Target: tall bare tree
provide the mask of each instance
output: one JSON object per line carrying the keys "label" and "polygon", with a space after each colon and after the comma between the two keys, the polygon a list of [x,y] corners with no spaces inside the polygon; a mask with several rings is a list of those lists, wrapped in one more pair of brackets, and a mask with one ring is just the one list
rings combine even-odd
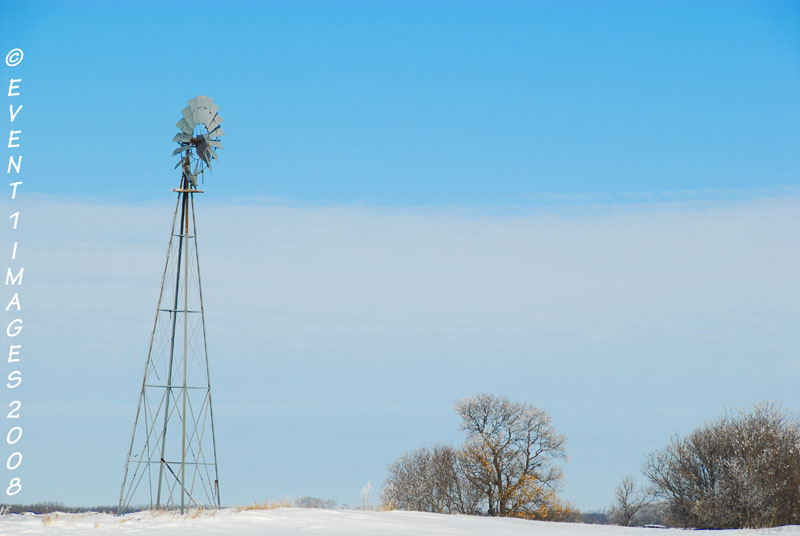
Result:
{"label": "tall bare tree", "polygon": [[554,430],[547,413],[531,405],[517,402],[512,402],[505,398],[487,394],[461,399],[455,405],[456,411],[462,419],[462,428],[467,434],[467,442],[464,449],[466,475],[485,496],[488,515],[545,518],[555,515],[562,506],[555,495],[562,485],[563,476],[557,462],[566,458],[565,447],[566,438]]}

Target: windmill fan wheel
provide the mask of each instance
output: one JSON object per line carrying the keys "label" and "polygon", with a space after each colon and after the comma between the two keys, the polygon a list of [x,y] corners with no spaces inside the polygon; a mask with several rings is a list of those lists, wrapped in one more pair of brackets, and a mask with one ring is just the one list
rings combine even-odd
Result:
{"label": "windmill fan wheel", "polygon": [[175,124],[181,130],[172,140],[180,145],[173,151],[173,155],[180,155],[180,159],[175,167],[183,166],[184,179],[193,187],[197,187],[197,174],[204,176],[205,169],[211,169],[211,161],[220,159],[215,149],[222,149],[220,138],[224,133],[221,127],[222,119],[218,112],[218,108],[211,98],[204,96],[197,96],[188,101],[188,105],[181,112],[183,117]]}

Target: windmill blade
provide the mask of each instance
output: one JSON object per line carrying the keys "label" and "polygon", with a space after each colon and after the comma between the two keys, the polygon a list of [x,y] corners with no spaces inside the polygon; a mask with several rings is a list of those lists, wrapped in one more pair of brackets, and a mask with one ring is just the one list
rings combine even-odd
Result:
{"label": "windmill blade", "polygon": [[187,122],[185,118],[181,118],[176,124],[176,128],[177,126],[183,133],[188,135],[191,136],[193,130],[193,126],[189,123]]}
{"label": "windmill blade", "polygon": [[222,120],[221,116],[217,113],[216,113],[211,121],[211,122],[206,124],[209,131],[212,131],[216,128],[221,124]]}
{"label": "windmill blade", "polygon": [[210,129],[209,125],[217,114],[218,107],[213,102],[210,98],[203,96],[197,96],[189,101],[189,106],[193,115],[195,124],[204,124]]}
{"label": "windmill blade", "polygon": [[200,108],[194,108],[192,111],[196,124],[201,124],[208,125],[213,118],[213,114],[206,108],[202,107]]}
{"label": "windmill blade", "polygon": [[218,111],[218,107],[211,98],[204,96],[197,96],[188,102],[191,104],[192,100],[195,101],[195,107],[202,108],[207,108],[213,117]]}
{"label": "windmill blade", "polygon": [[221,127],[217,127],[212,131],[208,133],[209,137],[214,138],[218,138],[225,134]]}
{"label": "windmill blade", "polygon": [[199,99],[202,99],[203,105],[210,109],[215,109],[212,111],[216,112],[218,109],[217,105],[216,105],[212,99],[206,96],[198,96]]}
{"label": "windmill blade", "polygon": [[[190,105],[181,110],[181,112],[188,125],[193,129],[197,122],[195,120]],[[191,129],[190,132],[191,134]]]}
{"label": "windmill blade", "polygon": [[188,101],[189,106],[193,108],[198,108],[206,106],[207,102],[212,100],[205,96],[200,95],[196,96]]}
{"label": "windmill blade", "polygon": [[172,141],[174,142],[183,143],[189,143],[191,139],[191,135],[184,132],[179,132],[181,133],[176,134]]}
{"label": "windmill blade", "polygon": [[189,148],[189,146],[182,146],[175,149],[172,154],[173,156],[181,153]]}

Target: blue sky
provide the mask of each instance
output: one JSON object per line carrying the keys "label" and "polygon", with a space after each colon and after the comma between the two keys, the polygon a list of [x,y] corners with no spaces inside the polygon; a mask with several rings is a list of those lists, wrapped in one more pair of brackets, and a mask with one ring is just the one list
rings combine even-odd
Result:
{"label": "blue sky", "polygon": [[800,6],[789,2],[257,2],[41,3],[0,5],[0,52],[23,48],[25,61],[12,69],[0,63],[0,79],[23,77],[21,114],[25,226],[19,232],[26,272],[24,303],[26,334],[25,489],[19,500],[58,500],[69,504],[112,503],[116,500],[168,233],[172,188],[177,183],[171,141],[182,106],[197,93],[213,97],[225,121],[224,149],[198,208],[218,423],[223,499],[228,505],[311,494],[353,504],[367,479],[377,488],[386,465],[404,451],[428,443],[461,440],[452,404],[459,397],[487,391],[533,403],[553,413],[555,425],[569,437],[565,497],[586,510],[609,505],[614,485],[674,433],[686,433],[723,409],[767,398],[798,409],[800,292],[798,236],[800,154]]}
{"label": "blue sky", "polygon": [[[31,59],[18,68],[32,71],[26,80],[31,159],[42,174],[59,175],[64,161],[80,162],[83,174],[46,185],[47,193],[134,199],[157,199],[158,172],[171,160],[161,141],[173,132],[175,110],[194,94],[210,94],[222,108],[227,127],[226,178],[216,184],[216,199],[255,195],[307,202],[445,205],[528,204],[545,194],[605,194],[770,188],[794,184],[800,161],[796,142],[800,134],[798,4],[757,2],[509,2],[331,3],[297,2],[231,3],[175,2],[106,6],[102,3],[44,3],[12,8],[1,24],[4,41],[19,43]],[[47,142],[53,128],[68,129],[69,141]],[[100,169],[114,170],[115,181],[106,180]]]}

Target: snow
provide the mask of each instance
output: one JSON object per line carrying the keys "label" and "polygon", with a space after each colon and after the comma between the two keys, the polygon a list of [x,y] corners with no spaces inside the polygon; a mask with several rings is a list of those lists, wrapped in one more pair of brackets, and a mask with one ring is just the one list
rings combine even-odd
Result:
{"label": "snow", "polygon": [[[201,535],[262,536],[328,535],[366,536],[371,535],[390,536],[435,535],[485,536],[673,536],[687,533],[679,529],[653,529],[551,522],[393,511],[383,512],[289,508],[250,511],[230,508],[217,511],[191,512],[185,516],[174,513],[136,513],[118,517],[108,514],[69,514],[61,513],[45,515],[19,514],[0,516],[0,534],[5,536],[61,535],[66,536],[120,534],[179,536]],[[771,529],[726,531],[724,536],[800,536],[800,525]]]}

